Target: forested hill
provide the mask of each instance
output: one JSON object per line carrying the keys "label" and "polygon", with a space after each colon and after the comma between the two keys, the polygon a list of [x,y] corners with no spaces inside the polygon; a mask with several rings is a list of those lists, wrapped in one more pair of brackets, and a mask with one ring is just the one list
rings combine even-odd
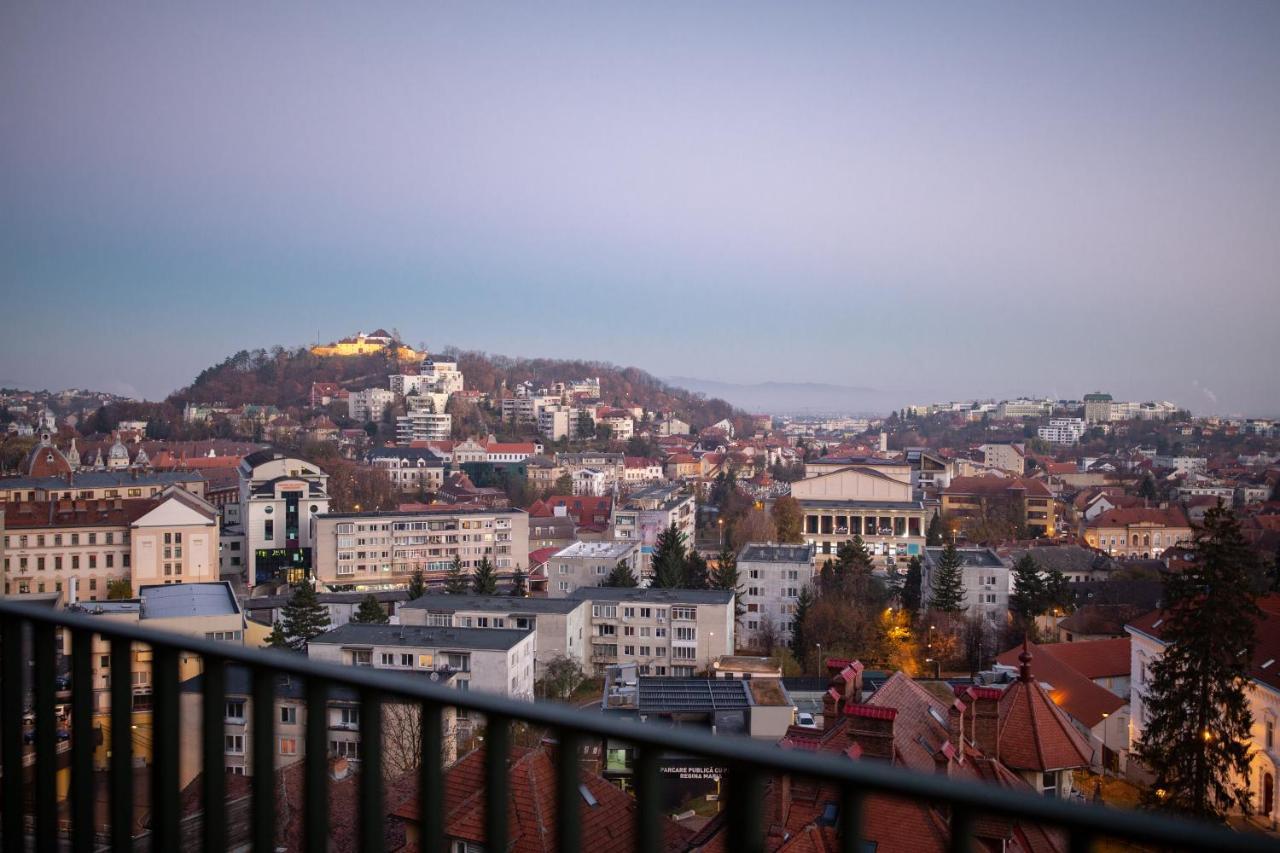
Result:
{"label": "forested hill", "polygon": [[[307,406],[313,382],[334,382],[349,390],[387,386],[387,376],[404,368],[387,354],[343,357],[322,357],[311,354],[306,348],[288,349],[277,347],[270,350],[242,351],[201,372],[190,386],[176,391],[167,401],[179,407],[187,402],[219,403],[234,406],[250,403],[290,408]],[[509,357],[449,348],[439,356],[456,358],[467,388],[487,393],[493,400],[526,380],[540,388],[556,382],[599,377],[603,403],[616,406],[639,406],[648,411],[671,410],[699,429],[726,417],[745,427],[745,414],[723,400],[707,398],[667,384],[641,369],[591,361]]]}

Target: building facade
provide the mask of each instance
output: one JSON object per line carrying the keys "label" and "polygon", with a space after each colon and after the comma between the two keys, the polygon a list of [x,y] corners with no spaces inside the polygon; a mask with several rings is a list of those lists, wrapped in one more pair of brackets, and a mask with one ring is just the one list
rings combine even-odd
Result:
{"label": "building facade", "polygon": [[710,670],[716,658],[732,654],[735,646],[734,595],[729,591],[704,590],[625,588],[584,588],[574,592],[572,597],[590,602],[589,663],[594,674],[603,675],[606,668],[623,661],[636,663],[642,675],[688,677]]}
{"label": "building facade", "polygon": [[921,553],[925,543],[926,509],[922,501],[915,499],[910,480],[910,468],[904,464],[900,476],[866,465],[855,465],[808,477],[792,484],[791,494],[800,506],[804,518],[803,535],[806,543],[813,546],[820,562],[824,555],[834,555],[840,544],[860,535],[877,566],[888,568]]}
{"label": "building facade", "polygon": [[241,462],[238,470],[240,482],[240,515],[245,539],[246,583],[251,587],[259,583],[279,579],[295,582],[312,573],[314,543],[312,522],[315,517],[328,511],[327,475],[315,465],[277,450],[268,449],[249,454]]}
{"label": "building facade", "polygon": [[547,582],[547,593],[549,597],[558,598],[568,597],[580,588],[601,586],[619,562],[627,564],[638,580],[642,576],[640,547],[633,541],[577,541],[555,553],[546,562]]}
{"label": "building facade", "polygon": [[775,639],[790,643],[797,604],[801,590],[813,582],[815,548],[811,545],[779,545],[771,543],[753,543],[745,546],[737,556],[737,565],[743,589],[741,603],[745,609],[739,641],[746,647],[753,647],[764,632],[772,631]]}

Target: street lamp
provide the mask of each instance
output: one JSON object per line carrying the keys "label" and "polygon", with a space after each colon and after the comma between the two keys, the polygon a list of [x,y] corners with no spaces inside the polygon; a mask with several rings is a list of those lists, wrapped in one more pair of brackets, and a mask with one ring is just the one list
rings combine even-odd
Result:
{"label": "street lamp", "polygon": [[817,652],[816,661],[816,669],[819,676],[821,676],[822,670],[822,653],[821,651],[822,645],[820,642],[815,644]]}
{"label": "street lamp", "polygon": [[717,521],[718,525],[719,537],[719,544],[722,549],[723,545],[724,518],[718,518]]}

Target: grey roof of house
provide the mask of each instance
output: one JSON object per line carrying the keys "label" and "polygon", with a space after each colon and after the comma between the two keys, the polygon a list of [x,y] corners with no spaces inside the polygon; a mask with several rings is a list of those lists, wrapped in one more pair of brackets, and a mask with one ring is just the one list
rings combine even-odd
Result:
{"label": "grey roof of house", "polygon": [[233,615],[241,612],[229,583],[220,581],[207,583],[187,583],[167,585],[152,585],[142,586],[139,592],[142,619],[173,618],[200,616]]}
{"label": "grey roof of house", "polygon": [[813,545],[747,544],[737,558],[741,562],[769,562],[808,563],[813,555]]}
{"label": "grey roof of house", "polygon": [[438,453],[428,448],[420,448],[385,446],[371,450],[365,454],[368,461],[387,458],[418,460],[423,459],[443,466],[445,462],[444,458]]}
{"label": "grey roof of house", "polygon": [[1076,545],[1060,545],[1054,546],[1011,550],[1010,555],[1014,562],[1029,554],[1044,571],[1051,571],[1055,569],[1065,572],[1105,571],[1117,568],[1112,558],[1091,549]]}
{"label": "grey roof of house", "polygon": [[579,587],[570,593],[570,598],[597,601],[631,601],[650,604],[729,604],[733,597],[731,592],[722,590],[694,589],[595,587]]}
{"label": "grey roof of house", "polygon": [[492,650],[509,650],[531,635],[529,630],[360,624],[350,623],[331,630],[311,640],[309,645],[326,644],[357,645],[388,645],[408,647],[431,647],[451,649]]}
{"label": "grey roof of house", "polygon": [[451,516],[470,515],[526,515],[526,511],[518,508],[450,507],[439,511],[427,510],[404,512],[397,510],[351,512],[330,512],[317,514],[315,518],[356,519],[362,518],[379,519],[395,518],[423,520],[433,518],[447,518]]}
{"label": "grey roof of house", "polygon": [[155,486],[163,486],[202,481],[206,478],[198,471],[136,471],[118,471],[81,471],[74,473],[69,481],[66,477],[21,477],[0,479],[0,488],[8,489],[55,490],[62,489]]}
{"label": "grey roof of house", "polygon": [[559,599],[494,595],[429,593],[403,605],[402,607],[435,611],[445,611],[474,610],[518,615],[525,614],[550,613],[567,614],[586,604],[585,600],[565,598]]}
{"label": "grey roof of house", "polygon": [[[249,697],[253,696],[252,673],[248,667],[238,664],[231,664],[226,667],[225,692],[228,697]],[[305,679],[285,674],[276,676],[274,694],[277,699],[300,700],[305,698]],[[446,682],[453,677],[455,671],[445,668],[429,670],[397,670],[397,676],[426,678],[439,682]],[[330,684],[327,695],[330,702],[358,702],[361,697],[356,689],[336,684]],[[179,686],[183,693],[204,693],[202,673],[182,682]]]}
{"label": "grey roof of house", "polygon": [[638,679],[638,711],[642,714],[652,714],[690,712],[709,712],[729,710],[743,710],[751,707],[748,681],[735,679],[658,678],[642,677]]}
{"label": "grey roof of house", "polygon": [[[379,603],[408,601],[408,590],[386,590],[371,592],[321,592],[316,594],[320,604],[335,604],[344,603],[357,604],[372,594]],[[287,594],[264,596],[247,599],[243,605],[246,610],[272,609],[286,605],[292,596]]]}
{"label": "grey roof of house", "polygon": [[[968,566],[991,567],[1000,567],[1006,565],[992,549],[979,547],[977,548],[958,548],[957,551],[962,560],[962,565]],[[930,561],[936,563],[945,549],[941,547],[926,547],[926,558]]]}

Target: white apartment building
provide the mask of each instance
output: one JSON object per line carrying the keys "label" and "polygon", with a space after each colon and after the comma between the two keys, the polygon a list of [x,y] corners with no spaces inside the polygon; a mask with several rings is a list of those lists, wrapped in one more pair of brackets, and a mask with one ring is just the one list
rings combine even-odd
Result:
{"label": "white apartment building", "polygon": [[1038,428],[1038,435],[1040,439],[1052,444],[1065,445],[1073,445],[1079,442],[1085,432],[1085,420],[1080,418],[1052,418],[1047,426]]}
{"label": "white apartment building", "polygon": [[[957,548],[962,561],[962,581],[965,592],[966,615],[982,614],[997,624],[1003,624],[1008,608],[1011,580],[1010,564],[989,548],[977,547]],[[926,547],[922,568],[922,609],[929,609],[933,576],[944,549],[940,547]]]}
{"label": "white apartment building", "polygon": [[445,459],[430,448],[382,447],[370,451],[364,456],[367,463],[385,471],[394,489],[401,492],[436,491],[444,484]]}
{"label": "white apartment building", "polygon": [[241,461],[238,471],[240,483],[240,510],[245,539],[247,573],[246,582],[250,587],[258,583],[280,579],[296,582],[311,572],[315,516],[328,512],[327,474],[311,463],[270,448],[250,454]]}
{"label": "white apartment building", "polygon": [[573,495],[592,496],[602,496],[609,493],[610,485],[610,479],[605,472],[590,468],[581,468],[572,473]]}
{"label": "white apartment building", "polygon": [[634,420],[628,415],[618,415],[614,414],[600,420],[598,424],[608,427],[611,439],[625,441],[631,438],[634,434]]}
{"label": "white apartment building", "polygon": [[394,403],[396,395],[393,391],[375,387],[353,392],[348,395],[348,414],[351,419],[360,423],[381,421],[386,412]]}
{"label": "white apartment building", "polygon": [[396,429],[397,444],[406,445],[416,441],[444,441],[449,439],[452,431],[452,416],[444,411],[448,396],[435,394],[416,394],[406,397],[407,413],[397,418]]}
{"label": "white apartment building", "polygon": [[444,628],[511,629],[535,632],[536,638],[534,679],[540,678],[542,667],[558,657],[570,658],[586,669],[586,640],[589,630],[589,602],[570,598],[543,598],[490,595],[430,593],[403,605],[399,610],[401,624]]}
{"label": "white apartment building", "polygon": [[588,601],[591,607],[591,622],[589,659],[593,673],[603,674],[606,667],[623,662],[636,662],[641,675],[690,677],[710,669],[714,660],[733,653],[735,647],[734,596],[731,592],[715,590],[622,588],[584,588],[573,593],[573,598]]}
{"label": "white apartment building", "polygon": [[448,508],[415,512],[324,513],[314,518],[315,576],[320,585],[352,585],[358,590],[370,591],[405,587],[416,570],[422,570],[429,580],[442,580],[457,557],[468,574],[485,558],[502,574],[512,574],[517,567],[528,568],[528,515],[522,509]]}
{"label": "white apartment building", "polygon": [[309,658],[352,666],[364,666],[410,672],[446,668],[453,673],[453,684],[456,689],[482,691],[518,700],[533,700],[536,633],[531,630],[436,627],[416,625],[379,625],[348,623],[310,640],[307,649]]}
{"label": "white apartment building", "polygon": [[1051,414],[1053,410],[1053,401],[1047,400],[1016,399],[1001,402],[996,409],[996,418],[1001,420],[1008,419],[1016,419],[1030,417],[1043,417]]}
{"label": "white apartment building", "polygon": [[743,591],[742,602],[745,608],[741,641],[744,646],[753,648],[767,622],[771,626],[777,639],[786,642],[791,640],[796,607],[801,590],[813,582],[815,549],[810,545],[787,545],[768,543],[753,543],[745,546],[738,555],[737,565]]}
{"label": "white apartment building", "polygon": [[641,553],[641,563],[647,577],[649,564],[659,534],[673,524],[685,535],[687,543],[693,543],[696,520],[696,500],[692,493],[685,493],[678,484],[659,484],[631,493],[625,500],[615,503],[610,528],[612,538],[617,541],[639,543]]}
{"label": "white apartment building", "polygon": [[603,584],[619,562],[625,562],[637,578],[641,578],[641,550],[637,542],[619,541],[599,541],[583,542],[579,541],[567,546],[548,558],[546,562],[547,584],[547,596],[553,598],[563,598],[571,595],[581,588],[597,587]]}
{"label": "white apartment building", "polygon": [[1022,476],[1025,470],[1024,445],[1012,444],[982,444],[978,449],[983,455],[983,460],[985,465],[1015,474],[1017,476]]}

